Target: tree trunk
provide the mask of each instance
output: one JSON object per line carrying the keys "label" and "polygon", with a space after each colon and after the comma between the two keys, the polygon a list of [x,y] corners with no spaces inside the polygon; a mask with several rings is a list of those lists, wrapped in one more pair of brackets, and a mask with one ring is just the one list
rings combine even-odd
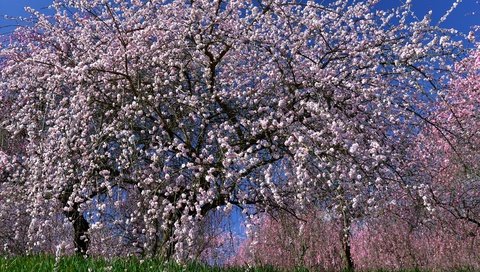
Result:
{"label": "tree trunk", "polygon": [[167,229],[164,230],[162,234],[163,237],[162,242],[160,256],[163,261],[170,261],[172,258],[175,252],[175,241],[171,238],[173,238],[174,227],[173,223],[168,225]]}
{"label": "tree trunk", "polygon": [[66,215],[72,223],[74,230],[74,245],[76,254],[83,256],[88,256],[88,251],[90,242],[89,237],[88,231],[90,226],[88,222],[84,217],[83,214],[76,209],[72,211],[66,212]]}
{"label": "tree trunk", "polygon": [[[153,256],[159,255],[162,261],[168,262],[172,259],[175,253],[175,245],[176,243],[173,238],[174,235],[175,221],[179,216],[176,211],[174,214],[170,214],[166,220],[168,221],[164,223],[168,224],[167,225],[166,229],[163,229],[160,244],[157,236],[152,253]],[[157,224],[157,231],[160,229]]]}
{"label": "tree trunk", "polygon": [[[177,242],[174,237],[175,225],[175,221],[178,220],[183,212],[183,210],[178,210],[168,216],[167,220],[168,220],[167,228],[163,230],[161,242],[159,255],[163,261],[168,261],[172,259],[176,253],[175,249]],[[213,202],[202,205],[200,215],[205,216],[211,210],[215,209],[215,208],[224,204],[226,198],[224,196],[216,198]],[[155,241],[154,248],[151,253],[155,256],[157,255],[158,247],[158,243]],[[194,217],[198,215],[196,211],[189,211],[189,215]],[[174,196],[168,200],[172,201],[170,202],[175,202],[177,196]],[[187,190],[183,192],[191,192]],[[185,206],[183,209],[187,209]]]}
{"label": "tree trunk", "polygon": [[[88,256],[88,251],[90,242],[89,237],[89,230],[90,226],[88,222],[84,217],[82,212],[79,209],[80,203],[74,203],[74,205],[68,210],[63,213],[73,225],[74,233],[74,246],[76,254],[82,256]],[[73,184],[81,183],[77,180],[74,182],[68,184],[70,185],[66,187],[60,196],[59,200],[63,205],[64,208],[69,206],[68,201],[72,195],[73,191]]]}
{"label": "tree trunk", "polygon": [[352,258],[350,241],[351,243],[351,234],[350,230],[351,226],[351,219],[346,208],[346,206],[342,212],[342,214],[343,224],[341,233],[342,235],[341,240],[342,238],[342,246],[344,263],[344,267],[345,271],[354,271],[354,263]]}

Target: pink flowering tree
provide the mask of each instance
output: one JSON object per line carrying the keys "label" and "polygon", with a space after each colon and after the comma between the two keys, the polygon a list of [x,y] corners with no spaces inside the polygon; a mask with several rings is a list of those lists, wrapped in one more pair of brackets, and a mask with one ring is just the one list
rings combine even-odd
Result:
{"label": "pink flowering tree", "polygon": [[[303,213],[300,221],[290,216],[274,214],[264,216],[254,230],[254,234],[242,244],[232,263],[268,264],[288,268],[303,266],[314,269],[337,270],[348,265],[340,256],[345,256],[345,240],[348,240],[351,262],[358,269],[403,269],[410,268],[433,269],[456,269],[468,267],[476,270],[480,265],[478,261],[480,245],[477,238],[480,234],[479,221],[479,165],[478,148],[480,144],[479,124],[480,94],[479,90],[480,74],[478,49],[474,49],[468,57],[456,64],[455,75],[448,88],[440,96],[425,122],[421,132],[409,135],[416,140],[410,142],[412,150],[406,150],[405,156],[412,156],[413,160],[404,160],[402,180],[396,181],[397,185],[390,184],[384,189],[362,194],[376,199],[372,206],[368,201],[359,206],[355,197],[349,206],[345,206],[346,191],[335,192],[337,197],[322,197],[348,208],[325,210],[325,205],[306,209],[316,214]],[[350,211],[348,232],[345,232],[345,211]]]}
{"label": "pink flowering tree", "polygon": [[[456,32],[432,26],[428,14],[423,20],[410,22],[410,2],[392,11],[377,10],[375,1],[336,1],[329,4],[289,1],[107,1],[57,0],[54,4],[52,17],[31,11],[37,23],[15,31],[18,37],[0,51],[3,62],[0,93],[13,98],[5,126],[11,133],[25,135],[26,142],[23,169],[17,178],[24,180],[29,212],[32,217],[30,239],[42,244],[46,238],[35,235],[52,227],[44,220],[59,213],[71,229],[76,253],[89,254],[92,231],[111,227],[88,215],[93,209],[106,214],[112,210],[98,201],[117,204],[119,217],[115,223],[138,238],[145,255],[184,259],[189,257],[202,221],[218,208],[228,210],[237,205],[245,213],[278,210],[294,215],[308,205],[328,205],[342,219],[344,236],[349,233],[357,209],[375,208],[386,187],[404,180],[403,166],[411,159],[405,153],[413,131],[424,123],[431,106],[430,99],[443,89],[451,70],[450,64],[462,53],[462,43],[451,38]],[[346,267],[354,267],[349,252],[349,240],[345,240]],[[123,203],[135,199],[126,214]],[[127,192],[119,198],[118,192]]]}
{"label": "pink flowering tree", "polygon": [[277,213],[273,215],[264,214],[259,220],[259,224],[254,227],[253,234],[241,243],[236,255],[230,258],[228,264],[240,266],[251,265],[271,265],[275,267],[281,267],[285,269],[294,269],[300,267],[304,267],[316,270],[332,271],[342,269],[344,265],[342,242],[342,223],[334,218],[327,212],[312,209],[307,213],[302,214],[302,220],[299,220],[286,213]]}
{"label": "pink flowering tree", "polygon": [[480,192],[480,159],[478,151],[480,144],[480,135],[479,131],[480,123],[480,57],[478,45],[472,50],[471,54],[456,65],[456,76],[452,81],[449,91],[442,95],[431,126],[424,130],[420,136],[418,152],[423,154],[419,156],[424,168],[424,180],[427,181],[423,190],[423,195],[425,202],[440,213],[464,222],[466,224],[472,224],[478,228],[480,227],[480,204],[479,200]]}

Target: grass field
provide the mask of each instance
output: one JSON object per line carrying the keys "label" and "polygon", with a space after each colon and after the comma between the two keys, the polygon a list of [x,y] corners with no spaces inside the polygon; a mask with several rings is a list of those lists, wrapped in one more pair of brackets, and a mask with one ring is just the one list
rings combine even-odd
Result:
{"label": "grass field", "polygon": [[[256,268],[226,268],[212,267],[197,263],[191,263],[187,265],[181,265],[171,262],[166,264],[158,260],[153,259],[142,261],[132,258],[121,258],[109,260],[90,258],[86,259],[79,257],[68,257],[60,258],[57,263],[54,256],[30,256],[26,257],[20,257],[4,258],[0,257],[0,272],[27,272],[31,271],[38,272],[64,271],[73,272],[104,272],[110,271],[121,272],[127,271],[137,272],[144,271],[151,272],[155,271],[176,272],[205,272],[209,271],[218,272],[239,272],[243,271],[260,272],[269,272],[280,271],[270,267]],[[297,269],[296,272],[302,272],[308,270],[302,269]]]}
{"label": "grass field", "polygon": [[[252,272],[281,272],[285,271],[300,272],[306,272],[309,270],[300,268],[293,270],[280,270],[269,267],[246,268],[248,267],[227,268],[212,267],[197,263],[191,263],[187,265],[180,265],[172,262],[166,264],[158,260],[153,259],[142,261],[132,258],[121,258],[109,260],[89,258],[85,259],[78,257],[65,257],[60,259],[56,262],[55,257],[51,256],[29,256],[27,257],[14,257],[10,258],[0,257],[0,272],[50,272],[54,271],[79,272],[126,272],[140,272],[146,271],[151,272],[155,271],[168,272],[205,272],[209,271],[218,272],[241,272],[245,271]],[[413,270],[402,270],[397,272],[425,272],[414,268]],[[455,272],[470,272],[475,271],[470,269],[460,269]],[[377,272],[390,272],[386,270],[374,271]]]}

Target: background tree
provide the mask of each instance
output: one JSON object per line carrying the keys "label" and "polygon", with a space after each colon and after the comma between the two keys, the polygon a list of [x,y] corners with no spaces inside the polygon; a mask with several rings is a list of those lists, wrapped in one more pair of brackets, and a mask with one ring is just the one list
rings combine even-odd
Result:
{"label": "background tree", "polygon": [[[348,234],[352,261],[357,269],[404,269],[409,268],[432,269],[458,269],[462,267],[478,268],[479,233],[478,176],[478,155],[479,139],[478,128],[479,98],[479,66],[478,49],[473,49],[470,56],[456,64],[455,76],[450,85],[434,104],[420,132],[411,134],[404,155],[413,158],[405,161],[402,178],[397,185],[391,183],[383,190],[373,190],[362,195],[376,198],[373,206],[353,198],[347,210],[357,212],[350,215],[352,219]],[[304,266],[314,269],[340,269],[345,266],[338,258],[344,250],[344,227],[341,220],[344,215],[317,205],[306,210],[317,214],[303,214],[304,221],[285,216],[265,215],[254,235],[240,246],[251,250],[239,250],[238,263],[267,264],[289,268]],[[334,191],[332,196],[320,198],[334,200],[340,208],[345,199],[346,192]]]}

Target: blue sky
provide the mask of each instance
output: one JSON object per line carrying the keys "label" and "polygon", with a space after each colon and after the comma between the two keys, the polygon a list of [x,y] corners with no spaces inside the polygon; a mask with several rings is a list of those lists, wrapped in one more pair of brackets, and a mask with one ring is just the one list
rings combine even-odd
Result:
{"label": "blue sky", "polygon": [[[448,18],[441,26],[451,28],[455,28],[463,32],[468,33],[473,25],[480,25],[480,0],[463,0],[458,6],[450,15]],[[456,0],[412,0],[412,9],[421,20],[428,11],[432,10],[433,23],[436,23],[442,17],[455,1]],[[394,7],[400,3],[405,2],[404,0],[383,0],[380,5],[384,8]]]}
{"label": "blue sky", "polygon": [[13,28],[10,26],[17,23],[14,21],[4,19],[4,16],[15,16],[13,17],[22,16],[29,16],[24,10],[24,6],[29,6],[36,9],[40,11],[45,10],[52,2],[52,0],[0,0],[0,33],[4,34],[10,32]]}
{"label": "blue sky", "polygon": [[[445,27],[453,27],[465,32],[469,32],[471,25],[480,24],[480,0],[463,0],[443,25]],[[3,18],[4,15],[17,16],[26,16],[23,6],[29,6],[38,10],[45,10],[48,5],[51,4],[52,0],[0,0],[0,26],[4,26],[16,23],[15,22],[9,21],[5,21]],[[423,18],[423,15],[431,9],[433,12],[434,23],[444,14],[455,0],[413,0],[413,9],[419,18]],[[395,6],[406,0],[383,0],[380,4],[382,8],[386,8]],[[11,31],[11,27],[4,27],[0,29],[0,33],[5,33]]]}

